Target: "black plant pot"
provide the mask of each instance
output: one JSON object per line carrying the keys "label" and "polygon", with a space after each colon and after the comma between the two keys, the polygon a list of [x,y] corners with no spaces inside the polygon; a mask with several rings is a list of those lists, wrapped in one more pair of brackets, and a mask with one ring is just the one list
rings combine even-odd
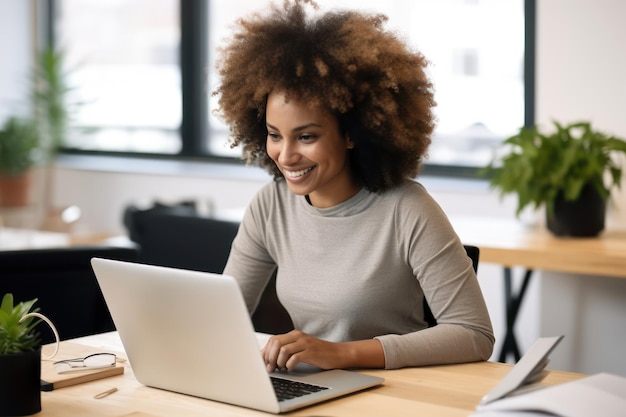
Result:
{"label": "black plant pot", "polygon": [[552,217],[547,212],[547,227],[555,236],[588,237],[594,237],[599,235],[604,229],[605,223],[606,203],[591,184],[587,184],[581,191],[580,199],[573,201],[566,201],[561,193],[557,196],[554,206],[554,213]]}
{"label": "black plant pot", "polygon": [[41,392],[40,388],[41,368],[41,348],[34,351],[12,354],[0,355],[0,416],[23,416],[35,414],[41,411]]}

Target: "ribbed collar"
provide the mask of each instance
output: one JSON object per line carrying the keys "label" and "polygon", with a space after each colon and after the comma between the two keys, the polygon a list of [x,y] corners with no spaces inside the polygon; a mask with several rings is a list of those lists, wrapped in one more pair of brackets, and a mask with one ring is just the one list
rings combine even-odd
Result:
{"label": "ribbed collar", "polygon": [[317,208],[311,205],[305,196],[295,196],[298,200],[299,205],[310,214],[325,217],[345,217],[358,214],[364,211],[370,203],[370,198],[373,194],[362,187],[359,192],[347,200],[335,206],[327,208]]}

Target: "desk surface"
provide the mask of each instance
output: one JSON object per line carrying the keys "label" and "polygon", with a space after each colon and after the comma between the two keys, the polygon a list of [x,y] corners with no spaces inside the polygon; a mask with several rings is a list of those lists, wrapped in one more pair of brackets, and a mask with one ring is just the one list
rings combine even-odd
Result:
{"label": "desk surface", "polygon": [[[473,412],[481,397],[493,388],[502,377],[511,369],[511,365],[491,362],[481,362],[468,364],[411,368],[396,370],[373,370],[364,372],[386,378],[383,386],[294,412],[288,415],[309,416],[399,416],[466,416]],[[270,414],[142,386],[135,380],[130,365],[126,363],[125,374],[42,393],[42,412],[37,416],[46,417],[61,417],[83,416],[104,417],[131,416],[135,417],[158,416],[266,416]],[[115,350],[121,352],[119,340],[116,333],[107,333],[74,340],[80,343],[101,348],[105,351]],[[552,370],[544,381],[547,386],[579,378],[583,375]],[[115,386],[118,391],[102,399],[94,399],[93,396]]]}
{"label": "desk surface", "polygon": [[0,227],[0,250],[17,250],[67,246],[70,242],[69,235],[62,233],[25,229]]}
{"label": "desk surface", "polygon": [[480,261],[499,264],[510,267],[521,266],[531,269],[538,269],[594,275],[601,275],[619,278],[626,278],[626,231],[606,231],[596,238],[573,238],[555,237],[543,226],[529,226],[513,220],[459,218],[451,220],[463,243],[475,245],[480,248]]}

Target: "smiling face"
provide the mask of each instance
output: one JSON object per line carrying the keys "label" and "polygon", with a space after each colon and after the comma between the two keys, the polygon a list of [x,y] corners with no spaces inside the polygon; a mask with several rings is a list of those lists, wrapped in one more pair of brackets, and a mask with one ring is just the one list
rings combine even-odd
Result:
{"label": "smiling face", "polygon": [[308,195],[312,205],[321,208],[331,207],[344,201],[356,194],[361,189],[354,179],[349,166],[349,150],[354,147],[353,143],[347,136],[342,134],[336,117],[329,112],[319,107],[310,107],[305,103],[292,99],[286,101],[283,93],[273,93],[268,96],[266,111],[267,139],[267,153],[283,174],[291,191],[299,195]]}

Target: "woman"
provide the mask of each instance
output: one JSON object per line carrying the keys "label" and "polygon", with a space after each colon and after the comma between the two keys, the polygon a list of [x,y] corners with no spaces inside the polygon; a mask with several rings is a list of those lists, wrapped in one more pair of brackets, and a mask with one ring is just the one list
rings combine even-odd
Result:
{"label": "woman", "polygon": [[[271,337],[261,352],[269,371],[291,369],[301,362],[324,368],[388,368],[485,360],[492,354],[494,339],[489,316],[469,257],[442,210],[415,178],[426,152],[434,126],[432,86],[425,74],[427,60],[419,53],[410,51],[393,33],[384,30],[385,17],[349,11],[326,13],[314,19],[306,16],[307,0],[296,0],[271,9],[270,13],[240,20],[236,35],[220,52],[219,114],[231,128],[232,146],[242,146],[247,161],[267,168],[276,180],[261,189],[248,207],[224,272],[237,278],[250,311],[254,311],[263,289],[277,267],[277,294],[292,318],[296,330]],[[428,328],[423,303],[426,298],[438,324]]]}

